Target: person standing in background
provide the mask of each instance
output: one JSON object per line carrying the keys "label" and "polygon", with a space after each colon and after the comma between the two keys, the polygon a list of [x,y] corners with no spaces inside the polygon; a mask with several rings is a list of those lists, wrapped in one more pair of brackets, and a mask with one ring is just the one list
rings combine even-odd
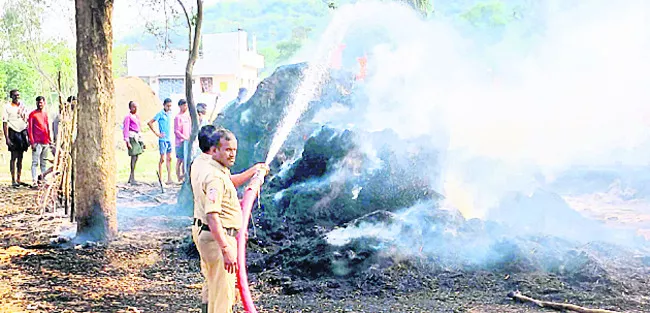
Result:
{"label": "person standing in background", "polygon": [[21,181],[22,163],[24,153],[29,148],[29,144],[27,132],[27,123],[26,110],[20,99],[20,92],[15,89],[10,91],[11,102],[5,105],[2,119],[3,125],[3,131],[8,149],[11,153],[10,168],[12,183],[12,187],[29,186]]}
{"label": "person standing in background", "polygon": [[176,167],[177,178],[179,183],[183,182],[185,174],[184,161],[185,152],[191,153],[188,147],[186,151],[185,143],[190,138],[191,126],[191,119],[188,110],[187,100],[181,99],[178,103],[180,111],[174,120],[175,144],[176,156],[177,160]]}
{"label": "person standing in background", "polygon": [[130,175],[128,183],[133,185],[137,184],[134,177],[134,173],[138,157],[144,150],[144,145],[140,134],[141,126],[139,117],[137,114],[137,103],[130,100],[129,105],[130,113],[126,115],[124,120],[123,133],[128,150],[128,154],[131,158]]}
{"label": "person standing in background", "polygon": [[[52,123],[52,134],[53,142],[56,144],[58,141],[58,133],[61,116],[61,112],[64,108],[59,105],[59,109]],[[74,105],[77,101],[76,96],[69,96],[67,100],[67,104],[71,106],[71,110],[74,110]]]}
{"label": "person standing in background", "polygon": [[[172,136],[171,127],[171,113],[172,99],[166,98],[163,102],[163,109],[159,112],[148,122],[148,126],[159,139],[159,146],[160,158],[158,168],[158,173],[162,178],[162,165],[166,162],[167,173],[168,175],[167,184],[173,184],[171,173],[171,159],[172,145],[171,140]],[[153,124],[158,122],[158,131],[154,130]]]}
{"label": "person standing in background", "polygon": [[[33,187],[37,187],[40,183],[40,179],[46,171],[46,166],[48,151],[50,148],[50,130],[48,117],[46,113],[43,109],[45,106],[45,98],[39,95],[36,99],[36,109],[29,114],[28,121],[28,132],[29,140],[32,150],[32,164],[31,171],[32,173]],[[41,170],[41,174],[37,176],[37,172],[39,165]]]}
{"label": "person standing in background", "polygon": [[207,105],[204,103],[198,103],[196,107],[198,120],[199,124],[199,129],[204,126],[209,124],[209,122],[206,116],[207,110]]}
{"label": "person standing in background", "polygon": [[[208,118],[206,117],[207,109],[207,105],[204,103],[198,103],[196,107],[199,126],[199,129],[209,124]],[[189,159],[190,163],[199,155],[200,155],[201,151],[198,142],[198,140],[196,140],[192,142],[192,152]]]}

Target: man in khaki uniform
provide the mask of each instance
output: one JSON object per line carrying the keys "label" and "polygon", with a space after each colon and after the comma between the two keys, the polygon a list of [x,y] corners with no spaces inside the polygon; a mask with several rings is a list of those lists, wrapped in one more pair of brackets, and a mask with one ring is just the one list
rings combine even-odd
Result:
{"label": "man in khaki uniform", "polygon": [[231,313],[235,300],[237,257],[236,236],[242,224],[242,214],[236,188],[251,179],[251,184],[258,189],[269,169],[267,165],[263,163],[258,164],[239,174],[231,175],[229,168],[234,165],[237,151],[237,140],[231,132],[223,128],[217,128],[211,125],[202,127],[198,136],[199,146],[202,152],[193,162],[190,169],[190,180],[194,197],[194,224],[192,228],[192,236],[201,257],[201,270],[206,282],[203,287],[202,294],[203,312],[214,313]]}

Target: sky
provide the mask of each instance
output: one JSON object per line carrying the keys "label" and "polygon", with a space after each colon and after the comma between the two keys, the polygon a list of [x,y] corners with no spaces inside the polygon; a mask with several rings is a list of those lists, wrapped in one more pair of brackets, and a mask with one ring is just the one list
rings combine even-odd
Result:
{"label": "sky", "polygon": [[[133,29],[144,25],[144,21],[155,19],[156,12],[146,7],[142,7],[143,0],[114,0],[113,23],[114,41],[118,41],[123,37],[127,36]],[[50,7],[47,14],[43,17],[43,35],[48,38],[59,38],[72,43],[74,38],[75,29],[74,20],[74,0],[51,0],[57,4]],[[204,0],[204,6],[211,6],[221,0]],[[7,0],[0,0],[0,6],[3,7]],[[194,1],[185,0],[186,4]],[[167,0],[171,2],[176,0]]]}

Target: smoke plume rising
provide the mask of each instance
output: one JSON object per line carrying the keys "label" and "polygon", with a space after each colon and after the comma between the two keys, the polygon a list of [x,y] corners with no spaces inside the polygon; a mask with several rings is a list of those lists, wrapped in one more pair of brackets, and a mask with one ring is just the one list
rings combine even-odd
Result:
{"label": "smoke plume rising", "polygon": [[[337,14],[357,12],[345,39],[346,51],[355,51],[356,55],[344,54],[344,64],[354,64],[355,58],[365,54],[368,59],[368,76],[362,87],[367,97],[353,108],[334,114],[331,110],[317,118],[339,127],[373,131],[391,128],[400,138],[386,138],[386,143],[426,136],[429,146],[444,153],[436,163],[443,175],[430,177],[432,188],[446,196],[445,206],[459,209],[466,218],[508,218],[509,213],[498,213],[505,203],[513,206],[522,217],[557,213],[555,220],[564,220],[563,210],[548,210],[543,206],[530,213],[524,204],[512,200],[513,195],[532,196],[547,188],[559,175],[574,167],[591,167],[645,165],[650,158],[648,126],[650,95],[645,91],[650,82],[648,40],[650,33],[647,20],[648,6],[644,1],[613,2],[609,1],[570,2],[546,1],[522,12],[508,6],[505,14],[514,18],[505,26],[476,30],[457,20],[438,15],[426,20],[405,6],[388,2],[364,2],[339,7]],[[522,218],[525,228],[563,236],[567,224],[535,228],[540,221],[534,218]],[[586,230],[579,236],[570,239],[599,240],[601,236],[586,239],[582,234],[598,234]],[[373,154],[372,148],[363,143],[367,154]],[[432,164],[417,164],[426,170]]]}

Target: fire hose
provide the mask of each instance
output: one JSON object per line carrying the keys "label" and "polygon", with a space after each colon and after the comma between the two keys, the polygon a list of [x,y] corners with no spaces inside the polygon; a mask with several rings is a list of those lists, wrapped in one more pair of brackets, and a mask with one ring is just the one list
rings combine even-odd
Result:
{"label": "fire hose", "polygon": [[246,188],[241,203],[243,224],[241,228],[243,231],[239,232],[237,236],[237,263],[238,265],[236,274],[237,276],[237,287],[238,287],[245,312],[250,313],[258,313],[253,302],[248,283],[248,279],[246,267],[246,250],[248,223],[251,216],[252,207],[257,197],[258,197],[260,188],[263,183],[263,176],[257,173]]}

